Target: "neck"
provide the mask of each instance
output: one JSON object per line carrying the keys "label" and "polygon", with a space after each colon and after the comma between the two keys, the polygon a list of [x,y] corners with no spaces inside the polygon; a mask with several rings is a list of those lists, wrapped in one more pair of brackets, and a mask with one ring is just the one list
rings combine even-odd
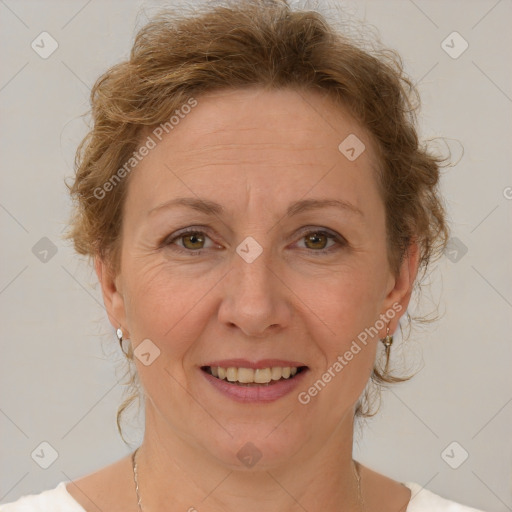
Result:
{"label": "neck", "polygon": [[333,435],[320,446],[303,446],[283,464],[254,466],[249,469],[231,467],[212,457],[205,448],[177,433],[157,420],[158,415],[149,407],[146,411],[146,434],[136,457],[139,489],[143,512],[162,510],[192,510],[206,507],[213,512],[232,510],[279,512],[297,510],[297,505],[306,510],[357,512],[362,511],[352,452],[353,415],[345,417]]}

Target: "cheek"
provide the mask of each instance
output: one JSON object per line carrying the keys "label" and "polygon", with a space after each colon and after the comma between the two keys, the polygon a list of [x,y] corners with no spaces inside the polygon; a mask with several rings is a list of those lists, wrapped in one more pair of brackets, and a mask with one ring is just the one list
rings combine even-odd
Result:
{"label": "cheek", "polygon": [[[149,352],[151,359],[147,366],[142,356],[136,362],[138,375],[147,394],[159,409],[169,407],[177,409],[183,408],[188,399],[183,393],[183,388],[187,386],[187,360],[191,359],[193,346],[204,328],[204,318],[199,318],[201,311],[201,299],[210,287],[200,279],[194,284],[178,272],[171,272],[167,265],[156,260],[143,263],[139,258],[136,265],[125,267],[127,278],[125,287],[126,295],[129,299],[126,305],[126,312],[129,323],[131,340],[135,355]],[[150,340],[157,348],[145,341]]]}
{"label": "cheek", "polygon": [[[352,394],[366,384],[373,367],[379,336],[375,327],[380,315],[383,276],[377,274],[371,267],[363,255],[357,263],[341,271],[331,274],[329,280],[325,279],[322,286],[314,286],[314,293],[309,295],[309,302],[315,315],[309,315],[318,326],[313,330],[316,334],[315,339],[323,355],[323,365],[318,370],[318,377],[327,372],[324,377],[337,382],[330,389],[337,389],[338,396],[332,398],[337,401],[347,399],[345,392]],[[304,288],[300,293],[305,294]]]}
{"label": "cheek", "polygon": [[169,299],[169,283],[166,278],[161,264],[154,262],[143,263],[143,260],[135,260],[128,261],[124,268],[125,276],[124,282],[126,313],[130,323],[130,330],[132,337],[136,340],[142,337],[148,337],[152,336],[159,339],[165,331],[172,327],[174,315],[178,315],[180,300],[172,308]]}
{"label": "cheek", "polygon": [[372,329],[379,317],[378,295],[373,284],[366,274],[353,271],[331,283],[323,299],[317,297],[315,308],[323,322],[319,324],[314,337],[323,356],[321,365],[315,369],[311,381],[311,387],[301,390],[300,398],[304,404],[309,401],[324,410],[328,410],[336,421],[340,421],[345,413],[349,404],[354,404],[363,391],[369,380],[375,361],[378,340],[378,336]]}
{"label": "cheek", "polygon": [[125,283],[125,305],[130,331],[135,346],[146,337],[155,342],[161,350],[175,355],[184,352],[197,336],[202,326],[198,316],[201,311],[201,300],[215,284],[215,280],[210,279],[206,276],[192,280],[178,270],[169,268],[169,264],[164,261],[159,261],[155,258],[148,258],[147,264],[141,260],[134,260],[125,267],[126,276]]}
{"label": "cheek", "polygon": [[374,323],[378,316],[381,305],[383,276],[377,274],[366,255],[362,255],[358,260],[340,270],[333,272],[316,282],[304,282],[301,293],[304,297],[308,297],[313,309],[321,319],[325,319],[326,327],[332,336],[345,340],[350,337],[356,336],[360,330]]}

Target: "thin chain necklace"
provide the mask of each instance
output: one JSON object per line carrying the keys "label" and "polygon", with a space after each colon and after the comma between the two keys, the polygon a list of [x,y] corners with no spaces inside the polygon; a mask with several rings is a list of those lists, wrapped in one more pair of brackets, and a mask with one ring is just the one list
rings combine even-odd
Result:
{"label": "thin chain necklace", "polygon": [[[137,448],[132,455],[132,463],[134,480],[138,506],[138,511],[143,512],[142,507],[139,489],[138,483],[137,468],[136,455],[139,448]],[[365,506],[361,491],[361,479],[359,469],[354,460],[354,472],[357,478],[359,503],[361,507],[361,511],[364,512],[365,510]]]}

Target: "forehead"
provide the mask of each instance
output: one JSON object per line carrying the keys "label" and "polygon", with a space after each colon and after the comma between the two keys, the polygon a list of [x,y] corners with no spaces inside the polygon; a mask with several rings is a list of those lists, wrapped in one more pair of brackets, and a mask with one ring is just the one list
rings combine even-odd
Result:
{"label": "forehead", "polygon": [[232,143],[245,144],[248,149],[255,149],[255,143],[266,143],[265,149],[270,150],[271,146],[279,144],[282,148],[296,151],[320,148],[334,150],[334,154],[338,155],[338,145],[348,135],[357,133],[362,138],[368,138],[366,132],[348,112],[343,106],[334,104],[331,98],[318,92],[287,89],[269,90],[253,87],[248,89],[223,90],[203,95],[196,99],[197,106],[180,120],[175,117],[179,124],[172,129],[166,142],[172,147],[176,153],[193,151],[197,149],[224,144],[243,150],[241,146],[235,147]]}
{"label": "forehead", "polygon": [[[173,126],[139,164],[130,178],[133,182],[129,189],[136,189],[138,196],[157,204],[186,192],[190,195],[211,196],[217,193],[235,194],[252,189],[254,194],[273,195],[277,198],[283,195],[305,195],[310,188],[322,193],[332,192],[333,187],[353,196],[359,188],[373,188],[375,157],[369,135],[349,114],[343,107],[334,104],[331,99],[317,92],[285,89],[279,90],[252,89],[220,91],[196,97],[197,105],[186,114],[176,118]],[[347,158],[347,139],[357,153],[362,152],[356,159]],[[142,139],[155,136],[149,130]]]}

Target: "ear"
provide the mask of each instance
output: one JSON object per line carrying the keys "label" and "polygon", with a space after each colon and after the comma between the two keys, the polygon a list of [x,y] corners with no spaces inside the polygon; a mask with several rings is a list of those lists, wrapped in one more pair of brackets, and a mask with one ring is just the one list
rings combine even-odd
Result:
{"label": "ear", "polygon": [[392,276],[390,287],[384,302],[385,312],[390,311],[394,311],[393,318],[389,314],[389,325],[390,333],[394,333],[398,327],[398,324],[401,316],[406,313],[409,304],[418,270],[419,264],[419,256],[420,256],[418,244],[414,242],[409,247],[403,259],[397,276]]}
{"label": "ear", "polygon": [[110,322],[115,329],[119,328],[123,328],[124,337],[128,338],[129,334],[127,331],[125,305],[123,294],[119,286],[120,278],[113,273],[111,266],[100,258],[96,256],[95,261],[95,269],[102,291],[103,299],[108,316]]}

